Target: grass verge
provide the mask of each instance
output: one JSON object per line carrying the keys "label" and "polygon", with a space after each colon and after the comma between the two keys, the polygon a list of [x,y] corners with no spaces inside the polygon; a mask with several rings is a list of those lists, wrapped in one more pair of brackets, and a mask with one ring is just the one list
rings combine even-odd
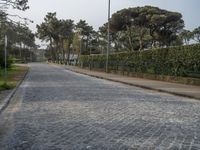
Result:
{"label": "grass verge", "polygon": [[6,81],[5,83],[4,70],[0,69],[0,91],[9,90],[14,88],[15,86],[16,88],[17,83],[22,80],[23,76],[24,76],[28,69],[28,67],[24,66],[19,66],[13,65],[12,67],[8,69],[7,79],[7,83]]}

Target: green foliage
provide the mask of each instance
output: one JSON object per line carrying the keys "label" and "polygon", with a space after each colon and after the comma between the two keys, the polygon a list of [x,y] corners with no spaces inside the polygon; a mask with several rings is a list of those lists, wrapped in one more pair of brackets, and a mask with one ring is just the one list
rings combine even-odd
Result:
{"label": "green foliage", "polygon": [[12,86],[7,84],[8,83],[2,83],[4,84],[0,85],[0,91],[3,90],[9,90],[13,88]]}
{"label": "green foliage", "polygon": [[193,32],[193,36],[192,34],[193,40],[194,40],[199,43],[200,43],[200,26],[196,28],[195,28]]}
{"label": "green foliage", "polygon": [[[161,75],[184,76],[192,76],[192,74],[196,76],[200,74],[200,45],[198,44],[196,45],[184,46],[168,48],[160,49],[155,49],[138,52],[132,52],[112,54],[109,57],[109,70],[112,71],[116,71],[142,73],[147,73]],[[81,56],[79,61],[80,63],[83,67],[91,67],[97,69],[103,69],[105,68],[106,56],[104,55],[94,55],[92,56]]]}
{"label": "green foliage", "polygon": [[80,53],[80,42],[79,33],[77,32],[75,32],[73,36],[73,40],[72,43],[74,51],[78,54]]}
{"label": "green foliage", "polygon": [[[4,51],[3,53],[4,48],[5,36],[6,35],[8,40],[7,41],[7,47],[8,55],[14,57],[12,58],[17,58],[22,60],[26,60],[30,59],[30,54],[34,52],[29,51],[31,50],[30,49],[36,48],[35,41],[35,36],[29,28],[24,25],[21,25],[17,23],[10,21],[10,19],[4,14],[5,15],[0,15],[1,24],[0,29],[0,65],[2,68],[4,61]],[[12,59],[8,58],[8,66],[12,63]],[[20,2],[20,0],[18,1],[15,2]],[[22,57],[25,56],[27,57]]]}
{"label": "green foliage", "polygon": [[2,0],[0,4],[1,8],[3,5],[5,9],[6,8],[10,6],[11,6],[15,9],[22,10],[23,11],[30,8],[29,7],[28,4],[27,6],[28,0]]}
{"label": "green foliage", "polygon": [[[147,6],[143,6],[145,7],[137,7],[125,9],[123,9],[113,14],[111,19],[110,22],[111,26],[111,30],[113,33],[117,33],[121,32],[125,34],[123,34],[117,35],[119,39],[123,37],[125,35],[126,38],[122,41],[127,41],[126,44],[122,43],[125,47],[132,51],[137,50],[142,50],[146,47],[150,47],[150,45],[154,45],[152,46],[155,47],[160,46],[158,47],[167,46],[172,46],[175,40],[176,42],[178,37],[177,35],[181,29],[183,29],[184,25],[184,21],[182,20],[182,16],[180,13],[164,10],[157,7]],[[139,46],[136,50],[135,48],[139,43]],[[111,40],[113,43],[112,39]]]}
{"label": "green foliage", "polygon": [[65,57],[66,53],[67,55],[67,61],[69,61],[70,51],[70,46],[72,43],[73,37],[74,21],[70,19],[64,20],[63,19],[61,20],[58,19],[55,12],[53,13],[49,13],[45,16],[44,21],[39,25],[37,25],[37,34],[36,32],[37,37],[43,41],[45,41],[49,42],[49,50],[50,50],[48,59],[50,59],[55,62],[59,62],[62,61],[62,63],[66,62]]}
{"label": "green foliage", "polygon": [[12,65],[12,67],[7,70],[7,82],[5,79],[4,73],[4,69],[0,69],[0,91],[4,90],[8,90],[14,88],[17,84],[24,76],[27,71],[28,68],[26,67]]}
{"label": "green foliage", "polygon": [[[5,66],[5,62],[4,59],[5,61],[4,56],[4,52],[1,48],[0,46],[0,68],[4,68]],[[7,67],[10,68],[13,62],[13,60],[10,56],[7,61]]]}
{"label": "green foliage", "polygon": [[76,24],[75,28],[78,33],[79,31],[80,36],[81,44],[82,42],[80,49],[81,49],[80,53],[83,54],[89,54],[89,50],[88,52],[89,49],[92,45],[92,41],[97,38],[95,36],[96,32],[92,29],[94,28],[88,24],[85,20],[81,20]]}
{"label": "green foliage", "polygon": [[189,45],[189,43],[193,35],[193,33],[188,30],[183,29],[181,33],[179,35],[180,39],[187,45]]}

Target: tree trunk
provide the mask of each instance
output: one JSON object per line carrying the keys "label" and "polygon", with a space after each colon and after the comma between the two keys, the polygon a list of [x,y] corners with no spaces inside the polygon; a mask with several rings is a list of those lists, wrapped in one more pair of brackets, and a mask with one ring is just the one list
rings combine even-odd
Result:
{"label": "tree trunk", "polygon": [[61,44],[62,52],[62,64],[65,64],[66,61],[65,56],[65,50],[64,45],[62,40]]}
{"label": "tree trunk", "polygon": [[131,30],[127,25],[126,29],[127,27],[128,35],[128,39],[131,52],[132,51],[134,51],[133,47],[131,34],[132,34]]}
{"label": "tree trunk", "polygon": [[70,44],[68,44],[68,48],[66,49],[68,49],[67,60],[67,64],[70,65],[70,55],[71,51],[70,48]]}
{"label": "tree trunk", "polygon": [[53,61],[54,63],[55,59],[55,55],[54,55],[52,43],[53,43],[52,40],[52,38],[50,38],[50,49],[51,61]]}

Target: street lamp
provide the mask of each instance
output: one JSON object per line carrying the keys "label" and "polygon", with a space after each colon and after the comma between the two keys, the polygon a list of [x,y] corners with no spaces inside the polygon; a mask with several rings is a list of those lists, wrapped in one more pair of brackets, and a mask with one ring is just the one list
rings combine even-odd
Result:
{"label": "street lamp", "polygon": [[107,48],[106,61],[106,71],[108,74],[108,66],[109,56],[110,42],[110,4],[111,6],[110,0],[108,0],[108,26],[107,33],[108,31],[107,36]]}
{"label": "street lamp", "polygon": [[5,35],[5,44],[4,51],[4,55],[5,59],[4,57],[5,65],[5,69],[4,67],[5,71],[4,74],[5,72],[5,83],[7,83],[7,35]]}

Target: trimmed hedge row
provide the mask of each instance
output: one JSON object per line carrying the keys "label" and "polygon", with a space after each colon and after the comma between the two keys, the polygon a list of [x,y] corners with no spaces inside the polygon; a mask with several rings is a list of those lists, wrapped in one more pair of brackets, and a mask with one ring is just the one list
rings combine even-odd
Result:
{"label": "trimmed hedge row", "polygon": [[[185,77],[189,76],[190,77],[195,77],[200,78],[200,44],[196,44],[194,45],[184,46],[168,48],[159,49],[155,49],[138,52],[133,52],[129,53],[125,52],[123,53],[111,54],[109,57],[109,71],[115,71],[143,73],[147,73],[161,75],[180,76]],[[81,56],[79,60],[79,64],[83,67],[88,67],[96,69],[105,69],[106,60],[106,56],[104,55],[93,55],[91,56]]]}

